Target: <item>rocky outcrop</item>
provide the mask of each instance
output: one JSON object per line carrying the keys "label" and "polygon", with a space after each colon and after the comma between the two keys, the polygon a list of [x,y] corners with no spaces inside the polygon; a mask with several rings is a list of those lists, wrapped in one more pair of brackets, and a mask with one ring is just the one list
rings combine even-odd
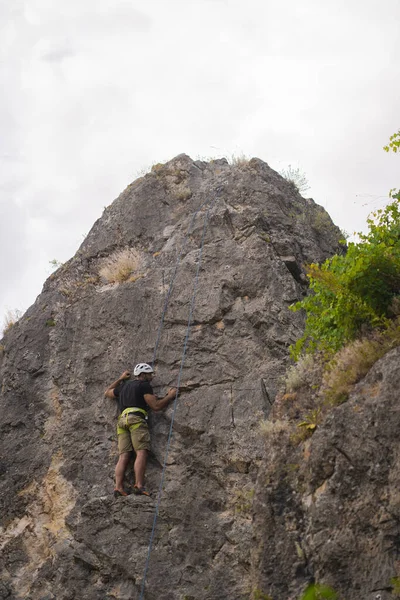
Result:
{"label": "rocky outcrop", "polygon": [[[114,403],[103,398],[105,386],[138,361],[151,360],[169,283],[180,258],[157,352],[155,390],[161,394],[178,379],[206,212],[210,207],[196,298],[155,538],[149,564],[145,599],[204,600],[227,598],[247,600],[256,586],[271,588],[276,598],[286,598],[286,589],[270,580],[268,561],[293,555],[291,542],[287,554],[270,544],[288,525],[283,521],[266,528],[261,508],[256,515],[254,533],[251,509],[257,481],[257,505],[268,504],[258,470],[269,474],[273,453],[264,465],[265,450],[258,423],[268,416],[287,361],[287,347],[298,337],[303,325],[301,315],[290,312],[287,307],[307,292],[304,264],[322,260],[337,250],[340,233],[322,208],[300,196],[295,188],[257,158],[235,167],[220,159],[207,164],[181,155],[131,184],[97,221],[75,256],[48,279],[37,301],[3,338],[0,356],[1,391],[0,486],[1,541],[0,574],[0,598],[47,600],[118,598],[128,600],[139,596],[173,408],[152,417],[152,453],[146,479],[153,498],[112,498],[114,466],[117,458]],[[134,248],[138,264],[127,279],[111,283],[99,275],[106,259]],[[330,450],[329,461],[336,461],[331,475],[315,474],[305,498],[314,507],[316,493],[337,468],[350,470],[345,443],[342,450]],[[303,504],[283,481],[270,505],[293,511],[293,528],[304,513]],[[298,540],[309,548],[319,548],[317,536]],[[357,474],[362,465],[350,456]],[[186,237],[194,213],[203,205],[194,219],[192,229]],[[302,565],[302,577],[312,568]],[[254,539],[262,533],[264,546]],[[278,466],[286,459],[274,457]]]}
{"label": "rocky outcrop", "polygon": [[[400,502],[399,484],[400,472],[399,452],[400,404],[400,349],[396,348],[376,363],[365,378],[357,384],[347,403],[333,409],[307,442],[297,445],[280,419],[271,424],[267,437],[267,451],[258,475],[254,505],[255,544],[253,550],[253,570],[257,588],[275,599],[297,599],[299,591],[312,579],[329,585],[345,600],[386,600],[397,596],[400,579],[399,544]],[[282,408],[276,404],[274,412],[282,414]]]}

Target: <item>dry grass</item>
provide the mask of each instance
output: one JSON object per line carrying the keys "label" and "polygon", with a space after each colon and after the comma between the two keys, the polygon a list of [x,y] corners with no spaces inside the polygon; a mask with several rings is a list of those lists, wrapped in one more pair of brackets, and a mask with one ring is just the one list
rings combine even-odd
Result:
{"label": "dry grass", "polygon": [[5,333],[11,329],[19,320],[22,316],[22,312],[18,309],[10,310],[11,309],[7,310],[4,318],[3,327],[3,333]]}
{"label": "dry grass", "polygon": [[162,163],[157,163],[152,166],[151,171],[154,174],[158,177],[164,176],[167,177],[174,178],[174,183],[179,184],[183,182],[187,178],[188,174],[184,169],[178,168],[171,165],[167,165]]}
{"label": "dry grass", "polygon": [[134,281],[144,274],[140,272],[143,265],[143,260],[139,252],[135,249],[129,248],[130,249],[120,250],[115,252],[104,260],[99,271],[100,276],[109,283],[121,283],[128,280]]}
{"label": "dry grass", "polygon": [[346,346],[336,354],[334,358],[327,367],[324,374],[321,389],[321,394],[326,402],[332,405],[336,405],[346,401],[353,385],[366,375],[372,366],[391,349],[400,345],[400,319],[395,320],[383,331],[375,333],[373,336],[354,341]]}
{"label": "dry grass", "polygon": [[279,420],[273,421],[268,420],[264,420],[260,422],[259,427],[261,433],[263,437],[267,439],[276,438],[280,437],[284,433],[290,429],[290,425],[288,421]]}
{"label": "dry grass", "polygon": [[284,380],[285,388],[287,393],[293,392],[307,385],[309,386],[317,382],[320,369],[320,364],[316,356],[309,354],[301,357],[295,365],[289,367]]}
{"label": "dry grass", "polygon": [[192,194],[191,190],[189,188],[185,186],[175,192],[175,198],[180,201],[185,201],[191,198]]}
{"label": "dry grass", "polygon": [[157,175],[158,174],[164,169],[165,165],[164,163],[155,163],[157,164],[153,164],[153,165],[151,168],[151,172]]}
{"label": "dry grass", "polygon": [[[286,393],[280,399],[285,402],[283,419],[287,418],[289,427],[294,418],[290,407],[300,407],[305,398],[313,403],[305,408],[308,410],[290,436],[290,440],[295,446],[310,438],[325,418],[332,408],[346,401],[351,393],[353,386],[365,376],[377,361],[393,348],[400,346],[400,317],[389,323],[385,329],[350,343],[344,347],[328,362],[321,356],[306,356],[300,359],[298,363],[289,369],[286,380]],[[275,426],[278,433],[285,421],[275,423],[267,422],[261,426],[265,437],[271,436],[274,432]]]}
{"label": "dry grass", "polygon": [[307,441],[310,437],[311,438],[315,430],[312,430],[304,428],[300,428],[293,431],[295,432],[291,434],[290,439],[290,443],[294,446],[298,446],[302,443]]}
{"label": "dry grass", "polygon": [[181,183],[188,177],[188,173],[182,169],[174,169],[171,174],[173,175],[174,179],[174,183],[178,185],[179,184]]}
{"label": "dry grass", "polygon": [[293,167],[290,165],[285,169],[279,171],[280,175],[285,179],[301,194],[305,194],[310,188],[307,178],[300,168]]}
{"label": "dry grass", "polygon": [[135,282],[140,279],[144,277],[145,277],[145,273],[140,273],[136,275],[132,275],[128,278],[128,282]]}
{"label": "dry grass", "polygon": [[[335,406],[339,405],[347,400],[355,384],[365,377],[375,363],[393,348],[400,346],[400,316],[388,323],[385,329],[378,331],[346,345],[329,361],[321,355],[312,356],[308,355],[301,358],[297,364],[288,370],[286,378],[286,393],[280,397],[282,406],[281,415],[282,420],[273,422],[267,421],[261,424],[262,434],[270,441],[279,438],[284,431],[291,428],[290,440],[295,446],[308,440],[324,421],[326,416]],[[301,414],[301,420],[294,429],[293,419],[297,420]]]}
{"label": "dry grass", "polygon": [[232,166],[239,167],[246,166],[248,165],[250,160],[247,156],[242,153],[243,154],[237,155],[232,155],[229,161],[229,162]]}

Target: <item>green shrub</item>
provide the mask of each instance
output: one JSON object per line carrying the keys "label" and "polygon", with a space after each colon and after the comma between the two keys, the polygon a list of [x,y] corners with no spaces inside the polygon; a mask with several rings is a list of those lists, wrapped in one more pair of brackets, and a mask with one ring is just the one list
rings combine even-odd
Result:
{"label": "green shrub", "polygon": [[321,423],[321,408],[319,407],[314,409],[303,417],[303,421],[298,424],[298,427],[307,430],[312,433],[317,427],[317,425]]}
{"label": "green shrub", "polygon": [[297,424],[298,430],[290,436],[290,440],[292,444],[297,445],[305,441],[311,437],[319,424],[322,422],[322,411],[321,407],[317,407],[311,411],[303,417],[303,421]]}
{"label": "green shrub", "polygon": [[400,152],[400,130],[397,131],[399,132],[392,134],[394,135],[390,136],[388,145],[384,146],[383,150],[384,149],[387,152],[392,151],[395,153]]}
{"label": "green shrub", "polygon": [[294,311],[302,309],[306,311],[306,322],[305,333],[291,349],[292,358],[298,359],[302,352],[311,353],[320,350],[327,354],[336,352],[346,343],[353,340],[364,330],[386,326],[393,313],[392,306],[400,292],[400,220],[399,201],[396,199],[383,209],[378,210],[368,221],[369,234],[360,236],[360,243],[350,243],[346,254],[333,256],[321,265],[313,264],[308,267],[308,275],[312,293],[301,301],[290,307]]}
{"label": "green shrub", "polygon": [[393,596],[397,598],[400,597],[400,578],[398,577],[394,577],[390,579],[390,583],[392,587],[391,594]]}
{"label": "green shrub", "polygon": [[319,584],[310,584],[307,588],[299,600],[337,600],[338,596],[336,592],[330,587],[325,585]]}
{"label": "green shrub", "polygon": [[[400,129],[398,132],[393,134],[389,139],[389,143],[383,149],[387,152],[391,151],[395,153],[400,152]],[[389,195],[392,198],[394,198],[400,201],[400,190],[394,188],[390,190]]]}

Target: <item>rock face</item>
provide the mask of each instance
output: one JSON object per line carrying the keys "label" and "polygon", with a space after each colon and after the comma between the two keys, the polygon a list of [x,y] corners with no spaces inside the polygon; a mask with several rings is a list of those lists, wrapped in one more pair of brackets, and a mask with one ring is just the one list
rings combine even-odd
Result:
{"label": "rock face", "polygon": [[[105,210],[74,257],[48,279],[38,300],[4,337],[0,354],[1,393],[0,484],[1,519],[0,598],[50,600],[119,598],[125,600],[139,599],[173,408],[152,416],[152,451],[146,477],[152,498],[112,498],[116,459],[116,406],[103,396],[105,387],[138,361],[151,361],[169,284],[177,268],[157,351],[155,392],[161,394],[178,379],[197,268],[201,259],[193,317],[184,364],[155,537],[149,563],[144,598],[174,600],[248,599],[255,588],[270,590],[275,600],[288,598],[288,590],[307,577],[312,564],[293,555],[294,539],[305,545],[308,558],[326,541],[316,533],[335,527],[328,512],[333,508],[336,520],[345,519],[342,494],[357,494],[357,478],[367,471],[375,482],[370,496],[391,474],[374,453],[378,447],[395,462],[397,456],[379,436],[378,415],[373,419],[360,399],[347,422],[344,406],[342,421],[329,427],[337,449],[320,434],[313,439],[311,493],[291,496],[284,478],[264,488],[263,477],[270,477],[275,464],[284,465],[286,451],[265,450],[258,423],[268,417],[287,359],[287,348],[301,333],[302,318],[287,307],[307,292],[304,264],[322,260],[338,250],[340,234],[323,208],[301,197],[294,187],[258,159],[232,167],[224,159],[206,163],[181,155],[165,165],[156,165],[149,174],[133,183]],[[135,270],[126,281],[111,283],[98,276],[106,259],[133,248],[138,259]],[[358,429],[360,447],[365,434],[374,463],[348,452],[352,419],[365,416],[365,427],[375,431],[376,441]],[[333,538],[313,567],[324,574],[334,556],[340,569],[354,538],[350,527],[343,551]],[[370,556],[390,542],[366,530],[360,550],[366,551],[368,538]],[[378,527],[397,510],[393,497],[381,512],[374,508],[370,517]],[[317,458],[326,452],[330,471],[325,473]],[[200,256],[206,210],[210,209],[203,250]],[[253,526],[252,507],[257,479],[256,512]],[[325,484],[329,497],[320,490]]]}
{"label": "rock face", "polygon": [[[396,348],[376,363],[365,378],[356,385],[349,401],[335,408],[306,443],[296,447],[276,422],[268,437],[268,451],[259,472],[253,509],[254,521],[253,571],[257,589],[275,599],[297,599],[299,590],[312,578],[334,588],[341,598],[348,600],[386,600],[397,596],[400,577],[399,535],[400,513],[400,449],[399,440],[400,418],[400,348]],[[274,412],[282,409],[276,405]]]}

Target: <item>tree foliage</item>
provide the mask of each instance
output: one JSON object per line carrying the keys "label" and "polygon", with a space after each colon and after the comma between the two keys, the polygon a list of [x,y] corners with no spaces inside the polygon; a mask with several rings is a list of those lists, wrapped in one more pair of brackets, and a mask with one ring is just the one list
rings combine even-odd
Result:
{"label": "tree foliage", "polygon": [[311,584],[306,590],[300,600],[337,600],[338,596],[336,592],[330,587],[322,584]]}
{"label": "tree foliage", "polygon": [[[306,322],[305,333],[291,349],[292,356],[296,361],[301,354],[321,351],[328,355],[338,351],[343,345],[359,336],[363,331],[386,326],[391,318],[397,313],[400,299],[400,193],[395,194],[393,189],[391,195],[392,200],[388,205],[372,214],[368,221],[368,234],[359,234],[359,242],[349,244],[345,255],[336,255],[325,261],[322,265],[312,264],[308,267],[308,275],[310,282],[311,294],[291,307],[294,311],[302,309],[306,311]],[[389,148],[396,152],[400,145],[400,131],[390,138]]]}
{"label": "tree foliage", "polygon": [[[400,129],[398,132],[393,134],[389,139],[389,143],[382,148],[387,152],[391,151],[395,153],[400,152]],[[394,188],[389,191],[389,196],[396,199],[400,201],[400,193],[399,189]]]}
{"label": "tree foliage", "polygon": [[319,350],[329,353],[338,351],[345,343],[354,339],[364,329],[369,329],[385,325],[395,310],[394,301],[400,294],[400,218],[399,201],[396,199],[383,209],[378,210],[368,221],[369,232],[365,235],[360,234],[360,243],[349,243],[346,255],[336,255],[326,261],[321,265],[311,264],[307,270],[312,293],[301,301],[292,306],[293,310],[305,309],[307,315],[305,333],[292,349],[292,355],[296,359],[304,352],[313,352]]}
{"label": "tree foliage", "polygon": [[392,134],[394,135],[390,136],[388,145],[384,146],[383,150],[384,149],[387,152],[393,151],[394,153],[400,152],[400,130],[397,131],[399,132]]}

